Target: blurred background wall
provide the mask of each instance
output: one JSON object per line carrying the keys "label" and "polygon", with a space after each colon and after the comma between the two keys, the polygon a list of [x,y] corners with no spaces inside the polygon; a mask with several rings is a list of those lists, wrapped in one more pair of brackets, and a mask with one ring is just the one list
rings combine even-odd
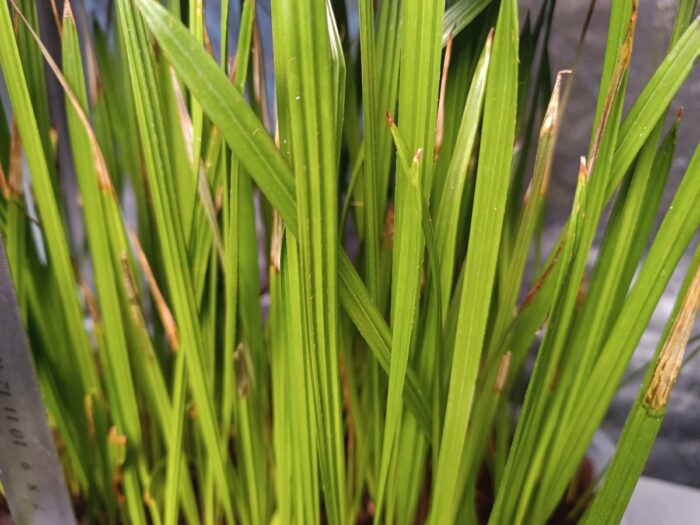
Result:
{"label": "blurred background wall", "polygon": [[[598,0],[582,53],[569,105],[563,121],[553,170],[547,236],[552,243],[569,211],[574,192],[579,157],[587,153],[603,60],[611,0]],[[661,431],[652,451],[645,474],[667,480],[700,487],[700,360],[694,360],[683,370],[674,391]],[[627,91],[626,108],[630,106],[665,55],[675,15],[677,0],[641,0]],[[682,106],[685,113],[679,129],[679,139],[668,191],[664,196],[661,210],[665,212],[681,177],[700,139],[700,68],[696,68],[674,102],[670,112],[669,123]],[[589,4],[587,0],[557,0],[549,51],[553,71],[569,68],[572,64],[580,32]],[[651,358],[665,323],[674,305],[674,299],[689,261],[686,257],[670,283],[630,364],[630,369],[640,368]],[[607,417],[604,428],[615,440],[621,430],[630,406],[636,396],[641,378],[621,389]],[[541,0],[521,0],[521,10],[538,10]]]}

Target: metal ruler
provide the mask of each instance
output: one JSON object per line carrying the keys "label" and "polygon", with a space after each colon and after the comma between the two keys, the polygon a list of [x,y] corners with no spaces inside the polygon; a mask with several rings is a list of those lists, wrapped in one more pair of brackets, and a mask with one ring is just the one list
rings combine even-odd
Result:
{"label": "metal ruler", "polygon": [[32,358],[24,331],[9,271],[3,243],[0,237],[0,477],[15,525],[52,525],[75,524],[75,519],[71,503],[47,421],[46,410],[43,403]]}

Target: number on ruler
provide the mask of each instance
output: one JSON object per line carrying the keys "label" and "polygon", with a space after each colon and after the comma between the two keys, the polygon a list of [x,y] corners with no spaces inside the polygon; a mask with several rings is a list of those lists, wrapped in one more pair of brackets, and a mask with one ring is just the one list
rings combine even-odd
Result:
{"label": "number on ruler", "polygon": [[18,422],[19,420],[20,419],[16,416],[17,412],[15,408],[7,406],[5,406],[4,409],[5,414],[5,418],[9,421],[14,422]]}

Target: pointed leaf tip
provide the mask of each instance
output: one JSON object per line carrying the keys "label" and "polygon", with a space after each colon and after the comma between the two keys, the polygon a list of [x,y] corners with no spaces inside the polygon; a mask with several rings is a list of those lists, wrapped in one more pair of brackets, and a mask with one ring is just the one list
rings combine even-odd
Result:
{"label": "pointed leaf tip", "polygon": [[558,72],[550,100],[540,132],[540,138],[552,132],[556,126],[558,121],[560,102],[561,83],[564,75],[571,73],[571,70],[566,69]]}
{"label": "pointed leaf tip", "polygon": [[697,269],[672,329],[663,347],[644,400],[652,409],[657,410],[664,408],[667,404],[680,371],[686,346],[690,337],[700,305],[700,268]]}
{"label": "pointed leaf tip", "polygon": [[589,174],[590,168],[588,165],[586,157],[582,155],[580,158],[579,175],[579,179],[583,179],[587,180]]}
{"label": "pointed leaf tip", "polygon": [[487,37],[487,45],[491,45],[491,44],[493,41],[494,36],[495,32],[495,28],[493,27],[491,27]]}
{"label": "pointed leaf tip", "polygon": [[418,163],[420,162],[423,152],[423,148],[419,148],[416,152],[413,159],[413,162],[417,164]]}
{"label": "pointed leaf tip", "polygon": [[674,121],[674,126],[678,126],[684,115],[684,108],[682,105],[679,109],[679,110]]}

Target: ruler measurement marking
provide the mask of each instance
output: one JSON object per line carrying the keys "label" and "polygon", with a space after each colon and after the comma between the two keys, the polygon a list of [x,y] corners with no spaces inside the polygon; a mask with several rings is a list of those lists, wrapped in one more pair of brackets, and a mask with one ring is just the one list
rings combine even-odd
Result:
{"label": "ruler measurement marking", "polygon": [[[22,421],[16,408],[5,403],[13,401],[12,389],[9,381],[4,379],[0,379],[0,395],[6,397],[2,405],[2,409],[5,419],[10,422],[8,429],[8,433],[11,438],[11,444],[18,448],[23,450],[29,447],[26,439],[26,435],[21,426]],[[29,501],[34,511],[43,509],[34,498],[41,497],[42,492],[38,483],[34,481],[29,481],[25,483],[26,492],[24,495],[24,499]],[[32,464],[25,460],[19,460],[19,466],[26,472],[32,471]],[[6,370],[2,361],[0,358],[0,372]]]}
{"label": "ruler measurement marking", "polygon": [[10,389],[9,382],[0,380],[0,395],[8,397],[12,396]]}
{"label": "ruler measurement marking", "polygon": [[70,498],[63,477],[53,441],[46,419],[46,410],[42,400],[33,362],[20,316],[2,241],[0,238],[0,331],[3,335],[0,339],[0,479],[3,483],[10,510],[16,523],[30,523],[34,525],[52,525],[76,523]]}
{"label": "ruler measurement marking", "polygon": [[19,418],[15,415],[18,412],[13,407],[5,406],[4,408],[5,414],[6,412],[5,417],[8,421],[19,422]]}
{"label": "ruler measurement marking", "polygon": [[[26,440],[25,433],[19,426],[20,420],[17,416],[17,410],[13,407],[4,405],[3,410],[5,413],[5,419],[16,425],[9,425],[8,432],[12,439],[12,443],[17,446],[26,447],[28,446]],[[8,380],[0,380],[0,394],[12,400],[12,391]]]}

